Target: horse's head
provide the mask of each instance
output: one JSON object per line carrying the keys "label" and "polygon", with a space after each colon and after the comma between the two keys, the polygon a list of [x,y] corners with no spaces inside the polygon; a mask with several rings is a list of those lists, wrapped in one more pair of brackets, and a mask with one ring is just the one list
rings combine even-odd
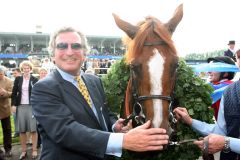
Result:
{"label": "horse's head", "polygon": [[152,127],[159,127],[167,129],[169,132],[169,108],[172,101],[171,95],[173,91],[175,82],[175,74],[178,62],[178,58],[176,50],[171,37],[176,27],[181,20],[183,15],[183,7],[181,4],[176,10],[172,18],[167,23],[163,23],[156,18],[150,16],[136,25],[133,25],[121,19],[115,14],[113,16],[118,27],[125,32],[129,36],[125,42],[127,46],[126,60],[131,65],[131,76],[126,94],[125,113],[128,116],[133,113],[139,117],[135,117],[137,121],[152,119]]}

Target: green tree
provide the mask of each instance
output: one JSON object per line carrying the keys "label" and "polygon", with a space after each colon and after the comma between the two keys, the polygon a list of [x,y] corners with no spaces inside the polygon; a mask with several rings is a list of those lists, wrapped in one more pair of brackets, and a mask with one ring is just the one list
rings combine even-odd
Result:
{"label": "green tree", "polygon": [[206,59],[210,57],[223,56],[224,54],[224,50],[215,50],[217,51],[202,53],[192,53],[185,56],[184,59],[189,60],[208,60]]}

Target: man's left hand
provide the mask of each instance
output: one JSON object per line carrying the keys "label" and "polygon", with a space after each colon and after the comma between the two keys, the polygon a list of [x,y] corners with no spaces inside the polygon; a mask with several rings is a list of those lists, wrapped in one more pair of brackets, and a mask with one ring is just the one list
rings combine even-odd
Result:
{"label": "man's left hand", "polygon": [[130,120],[126,126],[124,126],[124,120],[126,119],[119,118],[116,122],[114,126],[114,132],[118,132],[125,133],[129,131],[131,128],[132,130],[132,124]]}

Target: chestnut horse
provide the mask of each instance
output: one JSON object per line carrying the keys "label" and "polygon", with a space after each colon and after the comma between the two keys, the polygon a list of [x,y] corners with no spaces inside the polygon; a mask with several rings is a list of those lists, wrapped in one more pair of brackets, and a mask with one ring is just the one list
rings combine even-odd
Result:
{"label": "chestnut horse", "polygon": [[125,109],[123,118],[131,117],[135,123],[132,123],[134,127],[143,123],[147,120],[151,120],[152,126],[156,128],[158,127],[165,128],[170,135],[171,129],[169,121],[169,111],[172,106],[172,95],[174,88],[176,74],[176,70],[178,65],[178,59],[177,52],[171,37],[176,28],[183,16],[183,5],[181,4],[176,10],[172,18],[167,23],[163,23],[156,18],[151,16],[149,16],[143,21],[135,25],[133,25],[119,18],[117,15],[113,14],[117,26],[127,34],[127,39],[125,42],[127,46],[126,61],[130,64],[131,72],[130,78],[126,92],[125,101]]}

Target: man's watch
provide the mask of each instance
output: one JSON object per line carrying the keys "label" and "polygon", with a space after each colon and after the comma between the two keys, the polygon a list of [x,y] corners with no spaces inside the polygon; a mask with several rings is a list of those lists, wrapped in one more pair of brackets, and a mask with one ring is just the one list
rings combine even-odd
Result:
{"label": "man's watch", "polygon": [[229,153],[231,151],[230,146],[230,138],[229,137],[225,137],[224,140],[225,141],[223,150],[221,150],[225,153]]}

